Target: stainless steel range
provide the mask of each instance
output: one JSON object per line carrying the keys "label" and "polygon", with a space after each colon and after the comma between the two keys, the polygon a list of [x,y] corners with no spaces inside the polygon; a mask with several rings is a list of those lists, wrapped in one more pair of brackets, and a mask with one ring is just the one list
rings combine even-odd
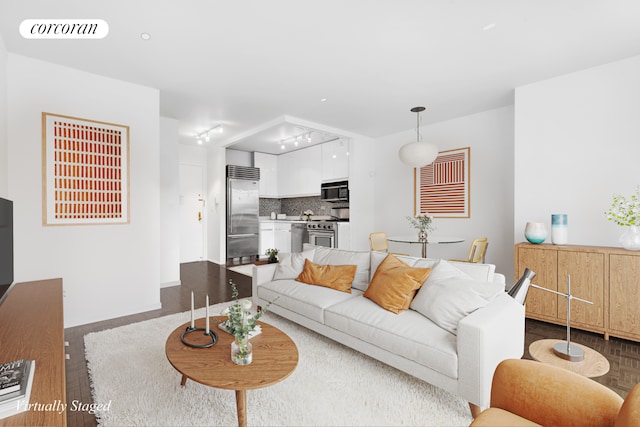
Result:
{"label": "stainless steel range", "polygon": [[309,238],[309,243],[313,245],[329,247],[330,248],[335,248],[339,245],[337,240],[338,232],[338,227],[336,221],[313,221],[307,223],[307,227]]}

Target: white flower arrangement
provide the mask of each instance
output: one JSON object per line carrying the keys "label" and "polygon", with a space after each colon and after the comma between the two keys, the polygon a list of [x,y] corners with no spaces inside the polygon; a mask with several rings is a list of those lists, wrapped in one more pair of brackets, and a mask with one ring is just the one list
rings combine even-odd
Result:
{"label": "white flower arrangement", "polygon": [[423,214],[419,214],[414,217],[407,216],[406,218],[408,219],[411,225],[415,228],[420,231],[430,231],[434,230],[433,221],[433,216],[425,213]]}
{"label": "white flower arrangement", "polygon": [[305,215],[306,217],[307,218],[305,219],[310,220],[310,217],[315,214],[314,213],[311,209],[308,209],[303,212],[304,217]]}
{"label": "white flower arrangement", "polygon": [[255,329],[257,333],[259,329],[257,322],[266,311],[266,307],[254,314],[249,313],[253,303],[247,299],[238,300],[238,292],[236,284],[230,279],[229,283],[232,288],[232,296],[235,300],[235,302],[223,310],[221,314],[228,316],[228,320],[223,322],[223,329],[232,334],[236,338],[240,340],[245,340],[251,336]]}
{"label": "white flower arrangement", "polygon": [[640,225],[640,186],[638,186],[635,193],[628,198],[618,194],[614,194],[612,203],[608,210],[605,213],[608,220],[612,221],[621,226],[631,226]]}

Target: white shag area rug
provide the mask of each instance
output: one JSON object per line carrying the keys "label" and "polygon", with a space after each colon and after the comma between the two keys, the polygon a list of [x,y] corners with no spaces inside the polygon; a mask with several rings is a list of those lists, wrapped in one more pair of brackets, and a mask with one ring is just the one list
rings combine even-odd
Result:
{"label": "white shag area rug", "polygon": [[244,275],[247,276],[252,277],[252,271],[254,264],[245,264],[247,265],[242,265],[238,266],[230,267],[228,269]]}
{"label": "white shag area rug", "polygon": [[[288,334],[298,346],[300,363],[292,375],[278,384],[265,388],[247,391],[247,419],[250,426],[389,426],[403,425],[426,426],[467,426],[472,420],[467,403],[460,398],[401,372],[274,314],[266,313],[261,320],[274,325]],[[189,311],[86,335],[84,341],[94,403],[109,409],[96,413],[101,426],[237,426],[235,392],[208,387],[191,381],[184,388],[180,386],[181,375],[170,365],[165,355],[166,338],[176,327],[190,320]],[[219,314],[228,303],[212,306],[211,314]],[[205,317],[203,308],[197,311],[197,317]]]}

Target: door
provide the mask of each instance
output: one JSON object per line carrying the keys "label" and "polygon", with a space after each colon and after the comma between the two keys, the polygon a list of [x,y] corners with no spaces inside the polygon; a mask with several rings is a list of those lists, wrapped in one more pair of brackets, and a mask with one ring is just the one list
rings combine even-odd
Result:
{"label": "door", "polygon": [[204,235],[205,231],[204,224],[204,171],[202,166],[194,165],[180,164],[179,171],[180,203],[180,263],[188,262],[199,261],[205,259],[204,248]]}

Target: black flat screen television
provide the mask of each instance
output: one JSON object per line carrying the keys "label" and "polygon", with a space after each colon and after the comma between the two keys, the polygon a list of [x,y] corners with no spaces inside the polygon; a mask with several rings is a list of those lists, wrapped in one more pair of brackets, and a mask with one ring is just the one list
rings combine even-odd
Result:
{"label": "black flat screen television", "polygon": [[13,233],[13,202],[0,197],[0,306],[6,298],[9,291],[13,285],[14,281],[14,256]]}

